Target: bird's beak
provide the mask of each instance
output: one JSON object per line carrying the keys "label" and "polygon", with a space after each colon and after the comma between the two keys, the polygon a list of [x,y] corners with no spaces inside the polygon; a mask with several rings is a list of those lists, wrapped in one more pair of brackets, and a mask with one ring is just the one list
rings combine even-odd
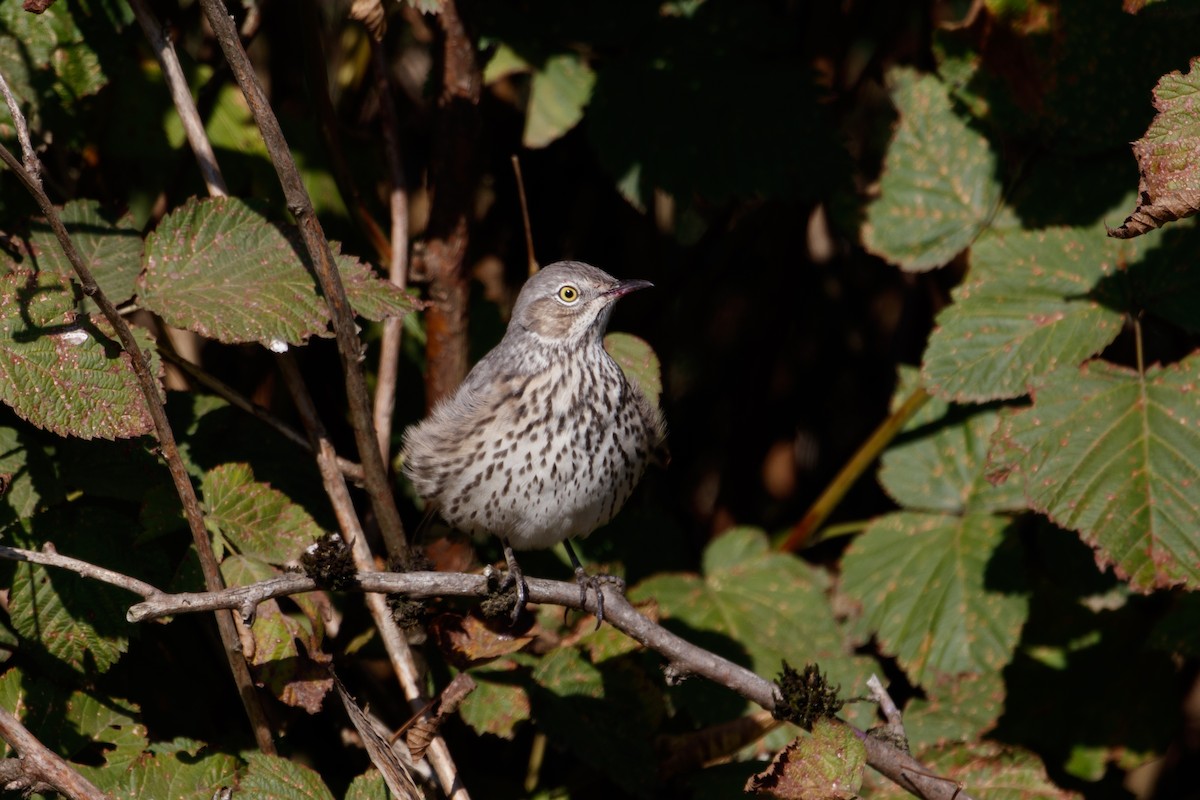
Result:
{"label": "bird's beak", "polygon": [[639,279],[620,280],[613,288],[604,293],[616,299],[638,290],[654,287],[650,281]]}

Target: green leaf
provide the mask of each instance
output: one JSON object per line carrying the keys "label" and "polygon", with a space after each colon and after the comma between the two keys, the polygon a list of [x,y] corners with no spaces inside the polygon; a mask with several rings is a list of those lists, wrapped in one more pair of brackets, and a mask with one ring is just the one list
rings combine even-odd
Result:
{"label": "green leaf", "polygon": [[842,723],[822,719],[814,724],[811,736],[800,736],[779,753],[766,770],[752,777],[746,786],[746,792],[781,798],[821,798],[825,800],[851,800],[858,797],[858,792],[862,784],[866,765],[866,749],[853,728]]}
{"label": "green leaf", "polygon": [[612,659],[600,667],[592,665],[575,649],[562,647],[542,658],[533,671],[534,684],[529,689],[534,718],[552,741],[570,750],[580,759],[593,766],[634,796],[652,798],[656,779],[656,763],[651,735],[661,720],[661,695],[656,686],[651,693],[638,693],[639,686],[629,680],[630,672]]}
{"label": "green leaf", "polygon": [[239,762],[236,757],[225,753],[205,752],[199,755],[180,751],[167,753],[156,753],[139,761],[130,771],[126,785],[112,787],[108,790],[117,797],[132,800],[143,798],[169,798],[173,800],[211,800],[219,788],[237,786]]}
{"label": "green leaf", "polygon": [[[912,418],[882,457],[878,478],[887,493],[900,505],[910,509],[958,513],[964,511],[987,512],[1025,509],[1024,497],[1019,489],[1008,485],[995,486],[988,478],[987,457],[990,441],[999,424],[998,409],[955,406],[937,398],[932,398]],[[891,406],[895,409],[918,385],[915,370],[903,369]]]}
{"label": "green leaf", "polygon": [[[973,796],[990,800],[1078,800],[1081,795],[1059,787],[1047,777],[1045,767],[1039,755],[1017,747],[987,741],[967,746],[949,746],[925,749],[916,753],[931,772],[949,783],[966,787]],[[863,796],[896,800],[913,797],[905,788],[869,771]]]}
{"label": "green leaf", "polygon": [[[39,15],[25,11],[20,3],[0,3],[0,69],[35,135],[44,124],[47,113],[64,107],[70,109],[82,97],[97,92],[109,82],[101,67],[100,59],[85,39],[76,18],[87,19],[91,3],[56,3]],[[0,101],[0,139],[16,140],[13,121],[6,103]]]}
{"label": "green leaf", "polygon": [[10,508],[15,516],[22,519],[30,517],[43,506],[61,499],[62,487],[49,453],[27,433],[10,427],[0,427],[0,477],[5,488],[0,503]]}
{"label": "green leaf", "polygon": [[1120,302],[1114,301],[1111,283],[1118,269],[1138,258],[1138,249],[1100,236],[1093,229],[1065,228],[992,235],[981,240],[972,250],[972,269],[966,281],[954,291],[955,302],[940,314],[926,351],[922,371],[927,387],[936,394],[963,402],[1020,397],[1036,377],[1064,365],[1077,365],[1114,341],[1123,324]]}
{"label": "green leaf", "polygon": [[250,753],[247,757],[249,767],[242,779],[237,795],[240,800],[334,800],[333,796],[316,772],[309,768],[280,757],[264,755],[260,753]]}
{"label": "green leaf", "polygon": [[[268,220],[255,207],[238,198],[192,199],[165,217],[146,242],[146,271],[142,278],[141,301],[169,323],[227,343],[255,341],[277,350],[288,344],[301,345],[311,336],[328,334],[328,310],[305,263],[304,249],[294,229]],[[374,275],[369,268],[348,255],[334,258],[346,275],[347,292],[364,305],[363,315],[376,319],[404,314],[415,307],[411,299],[396,287]]]}
{"label": "green leaf", "polygon": [[[125,621],[125,611],[132,597],[127,592],[68,571],[23,562],[16,564],[10,594],[9,611],[14,628],[24,639],[45,649],[45,653],[75,671],[88,674],[108,671],[127,650],[129,637],[136,629]],[[33,519],[34,535],[14,528],[10,531],[18,546],[36,549],[46,541],[52,542],[59,552],[127,574],[139,574],[144,569],[137,562],[145,557],[129,547],[135,525],[128,517],[99,506],[73,507],[65,510],[52,509]]]}
{"label": "green leaf", "polygon": [[871,252],[909,271],[924,271],[944,265],[972,243],[988,223],[1002,196],[995,156],[987,140],[953,110],[946,86],[934,76],[917,74],[913,69],[902,68],[889,71],[888,82],[900,119],[885,158],[879,198],[868,206],[862,233],[863,245]]}
{"label": "green leaf", "polygon": [[388,318],[402,318],[418,308],[418,304],[411,295],[389,281],[382,279],[370,266],[353,256],[339,253],[335,258],[349,302],[357,314],[372,321],[381,321]]}
{"label": "green leaf", "polygon": [[[141,235],[128,212],[111,223],[101,212],[99,202],[91,200],[78,200],[69,203],[61,209],[60,215],[73,243],[99,285],[111,302],[119,304],[131,298],[135,292],[135,283],[141,267],[143,247]],[[32,225],[30,244],[36,259],[37,269],[79,282],[48,222],[38,221]],[[90,312],[99,310],[85,297],[85,310]]]}
{"label": "green leaf", "polygon": [[347,790],[344,800],[390,800],[390,795],[385,781],[382,775],[377,769],[371,768],[365,773],[354,778]]}
{"label": "green leaf", "polygon": [[528,108],[522,140],[523,145],[530,148],[542,148],[560,138],[577,125],[582,118],[596,80],[594,72],[579,56],[563,54],[551,57],[532,75]]}
{"label": "green leaf", "polygon": [[483,80],[486,85],[490,85],[504,78],[517,74],[531,72],[533,67],[511,47],[505,44],[501,43],[495,50],[483,70]]}
{"label": "green leaf", "polygon": [[531,711],[528,694],[525,687],[527,681],[519,676],[518,670],[528,668],[533,662],[529,657],[518,655],[501,658],[482,666],[472,668],[469,673],[476,681],[476,689],[465,697],[459,707],[459,714],[463,721],[477,733],[488,733],[510,740],[514,739],[517,726],[530,718]]}
{"label": "green leaf", "polygon": [[653,406],[659,404],[662,392],[661,365],[656,353],[650,345],[640,338],[627,333],[609,333],[604,338],[604,346],[609,354],[618,364],[628,379],[640,387]]}
{"label": "green leaf", "polygon": [[303,508],[293,503],[287,496],[264,483],[255,481],[253,471],[247,463],[222,464],[207,472],[202,482],[201,491],[207,511],[206,522],[210,529],[219,533],[225,543],[237,553],[254,556],[268,563],[280,565],[297,559],[305,548],[321,537],[324,533]]}
{"label": "green leaf", "polygon": [[1018,584],[1020,564],[1001,548],[1008,520],[975,512],[959,516],[898,512],[881,517],[849,546],[842,563],[842,591],[862,606],[861,627],[877,636],[884,651],[894,655],[914,683],[923,686],[944,675],[998,670],[1010,661],[1029,608],[1027,597],[1013,588],[992,589],[993,573],[1000,572]]}
{"label": "green leaf", "polygon": [[[846,695],[860,694],[872,669],[868,661],[849,656],[849,646],[835,620],[826,594],[830,581],[825,573],[794,557],[770,551],[766,537],[760,530],[741,528],[724,533],[709,544],[703,556],[703,575],[671,574],[655,575],[629,590],[630,599],[635,602],[655,601],[668,629],[679,625],[681,634],[695,642],[699,636],[713,650],[761,674],[776,674],[785,659],[791,663],[817,663],[833,682],[841,685]],[[725,692],[716,696],[703,692],[704,687],[692,682],[683,685],[678,700],[703,722],[717,722],[741,710],[745,705]]]}
{"label": "green leaf", "polygon": [[[64,279],[45,273],[16,272],[0,276],[0,400],[32,424],[63,436],[113,439],[144,435],[154,428],[127,354],[105,324],[75,314],[73,288]],[[154,349],[143,331],[135,331],[141,347],[148,352]]]}
{"label": "green leaf", "polygon": [[1100,564],[1109,564],[1139,592],[1179,584],[1200,588],[1200,508],[1194,487],[1200,484],[1200,393],[1200,356],[1194,355],[1175,365],[1149,368],[1144,375],[1103,362],[1092,362],[1077,370],[1064,369],[1048,376],[1035,392],[1033,407],[1006,415],[993,459],[997,473],[1019,481],[1032,508],[1047,514],[1055,523],[1080,533],[1083,540],[1095,548]]}
{"label": "green leaf", "polygon": [[950,677],[944,675],[926,686],[926,698],[913,698],[904,710],[903,720],[910,745],[917,750],[929,745],[938,745],[950,742],[969,742],[977,740],[994,727],[1005,707],[1006,688],[1003,676],[997,670]]}
{"label": "green leaf", "polygon": [[298,345],[327,329],[327,315],[312,278],[297,252],[298,243],[281,226],[271,223],[250,205],[236,198],[192,199],[165,217],[146,241],[146,265],[141,301],[170,324],[228,343],[256,341],[268,347],[282,343]]}
{"label": "green leaf", "polygon": [[77,691],[69,694],[47,682],[15,669],[10,669],[0,679],[0,706],[16,714],[25,726],[48,748],[74,762],[72,766],[106,791],[122,784],[131,767],[142,756],[147,744],[145,727],[135,719],[138,708],[118,698]]}

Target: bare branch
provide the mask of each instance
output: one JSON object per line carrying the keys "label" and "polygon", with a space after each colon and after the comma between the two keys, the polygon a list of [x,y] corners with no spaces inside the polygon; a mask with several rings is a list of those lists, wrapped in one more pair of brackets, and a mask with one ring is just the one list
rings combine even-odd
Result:
{"label": "bare branch", "polygon": [[3,96],[15,125],[19,144],[22,152],[24,167],[31,177],[40,187],[41,183],[40,175],[41,165],[32,146],[26,120],[2,73],[0,75],[0,92]]}
{"label": "bare branch", "polygon": [[5,760],[4,776],[6,780],[0,788],[45,792],[47,786],[75,800],[108,800],[107,796],[61,758],[47,748],[8,710],[0,708],[0,737],[18,753],[21,774],[14,778],[11,774],[12,759]]}
{"label": "bare branch", "polygon": [[94,579],[124,589],[147,599],[162,594],[156,587],[132,577],[80,560],[60,555],[53,550],[53,546],[47,542],[42,552],[26,550],[0,545],[0,559],[26,562],[66,569],[82,576]]}
{"label": "bare branch", "polygon": [[201,5],[254,117],[275,168],[290,211],[296,218],[304,245],[330,311],[345,382],[350,415],[360,459],[364,469],[364,480],[371,504],[389,551],[398,555],[407,555],[407,544],[402,523],[392,495],[387,469],[380,454],[373,426],[370,400],[360,363],[362,348],[353,314],[327,241],[294,159],[227,10],[221,0],[201,0]]}

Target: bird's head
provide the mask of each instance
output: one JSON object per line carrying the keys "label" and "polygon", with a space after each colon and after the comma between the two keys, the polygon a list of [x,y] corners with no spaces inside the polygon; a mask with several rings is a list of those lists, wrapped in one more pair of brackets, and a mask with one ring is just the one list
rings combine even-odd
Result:
{"label": "bird's head", "polygon": [[564,261],[549,265],[531,277],[522,288],[514,307],[510,327],[516,326],[550,342],[566,344],[582,343],[589,340],[599,342],[603,335],[616,300],[634,291],[652,286],[651,282],[639,279],[619,280],[593,266],[580,262]]}

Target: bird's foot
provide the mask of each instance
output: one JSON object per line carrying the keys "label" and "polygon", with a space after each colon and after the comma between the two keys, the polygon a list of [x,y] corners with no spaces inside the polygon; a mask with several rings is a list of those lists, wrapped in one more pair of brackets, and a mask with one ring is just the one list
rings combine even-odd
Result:
{"label": "bird's foot", "polygon": [[583,608],[586,604],[587,592],[590,588],[596,596],[596,630],[599,629],[604,619],[604,596],[603,589],[607,586],[612,587],[618,592],[624,595],[625,583],[621,577],[605,574],[589,575],[582,566],[576,565],[575,570],[576,581],[580,589],[580,604]]}
{"label": "bird's foot", "polygon": [[521,569],[507,540],[503,540],[504,553],[508,569],[505,577],[501,584],[502,589],[506,591],[515,585],[516,593],[516,598],[511,614],[511,621],[515,626],[528,601],[528,587]]}

